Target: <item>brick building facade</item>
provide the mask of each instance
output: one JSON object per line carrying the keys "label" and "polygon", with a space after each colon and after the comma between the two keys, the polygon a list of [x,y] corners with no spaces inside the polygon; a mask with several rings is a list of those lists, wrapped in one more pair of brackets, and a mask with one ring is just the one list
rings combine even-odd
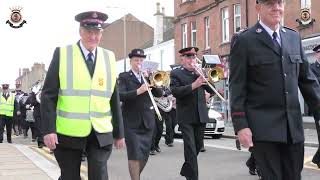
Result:
{"label": "brick building facade", "polygon": [[[258,18],[255,8],[255,0],[175,0],[174,6],[175,26],[175,51],[177,55],[178,50],[186,46],[196,46],[200,48],[200,56],[203,54],[217,54],[223,57],[228,57],[230,49],[230,41],[233,34],[240,29],[253,26],[257,22]],[[318,22],[320,18],[320,0],[296,0],[294,1],[287,1],[285,8],[285,12],[283,22],[284,25],[300,32],[302,39],[306,39],[320,35],[320,22]],[[312,22],[309,24],[304,26],[300,25],[297,21],[301,20],[301,9],[306,8],[304,7],[310,8]]]}
{"label": "brick building facade", "polygon": [[[179,63],[179,58],[178,53],[179,49],[189,46],[196,46],[200,49],[199,53],[200,58],[202,54],[215,54],[219,55],[227,70],[228,68],[228,60],[230,49],[230,41],[234,33],[239,30],[247,27],[251,27],[257,23],[258,19],[258,15],[255,8],[256,0],[174,0],[175,46],[176,63]],[[314,54],[312,51],[313,47],[320,43],[320,0],[291,0],[286,2],[282,24],[299,32],[301,36],[303,47],[310,63],[314,61]],[[228,87],[227,80],[226,80],[216,85],[217,89],[224,90],[224,96],[228,98]],[[302,106],[302,112],[308,114],[303,102],[303,99],[301,95],[300,101]]]}

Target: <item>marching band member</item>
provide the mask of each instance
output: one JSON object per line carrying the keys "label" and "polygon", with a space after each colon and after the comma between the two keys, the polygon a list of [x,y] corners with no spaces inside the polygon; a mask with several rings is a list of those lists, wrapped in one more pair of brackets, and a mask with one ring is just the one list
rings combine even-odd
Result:
{"label": "marching band member", "polygon": [[103,30],[106,26],[107,14],[95,11],[90,11],[81,13],[75,16],[75,20],[80,23],[79,32],[81,39],[75,44],[56,48],[46,76],[41,96],[41,124],[46,146],[53,151],[60,168],[61,174],[59,180],[80,180],[80,168],[83,150],[87,152],[88,172],[88,180],[108,180],[108,174],[107,163],[112,151],[112,144],[118,149],[124,147],[123,121],[121,111],[115,71],[116,67],[114,52],[98,47],[98,45],[102,37]]}
{"label": "marching band member", "polygon": [[[320,84],[320,44],[313,49],[314,53],[315,51],[316,62],[310,65],[310,67],[312,71],[317,78],[317,79]],[[318,139],[318,144],[320,144],[320,113],[316,111],[314,113],[314,117],[315,123]],[[312,162],[318,166],[319,169],[320,167],[320,146],[318,146],[318,150],[317,151],[313,157]]]}
{"label": "marching band member", "polygon": [[309,106],[319,111],[320,106],[320,88],[316,78],[311,71],[301,43],[301,39],[298,33],[291,29],[281,26],[280,23],[284,13],[285,3],[283,0],[256,0],[255,7],[260,18],[255,25],[239,35],[231,50],[230,57],[230,92],[231,114],[234,128],[239,138],[240,143],[246,148],[253,147],[253,154],[262,176],[262,180],[301,180],[301,172],[303,168],[304,160],[304,135],[303,124],[298,94],[299,89]]}
{"label": "marching band member", "polygon": [[9,90],[9,84],[2,84],[2,94],[0,98],[0,143],[4,142],[3,141],[4,126],[5,128],[6,126],[7,137],[7,141],[8,143],[12,143],[12,137],[11,139],[12,130],[12,126],[13,122],[12,117],[13,119],[13,113],[19,110],[15,110],[15,107],[19,107],[16,104],[15,98],[15,94],[11,93]]}
{"label": "marching band member", "polygon": [[180,128],[181,128],[184,144],[184,155],[185,161],[181,169],[180,174],[186,177],[187,180],[198,180],[198,167],[197,156],[199,153],[201,148],[201,144],[203,140],[203,135],[206,123],[209,122],[208,111],[206,104],[205,94],[205,90],[210,93],[214,92],[206,84],[205,77],[199,75],[195,72],[196,54],[199,49],[196,47],[189,47],[180,50],[181,61],[182,67],[175,69],[171,71],[171,80],[170,87],[173,95],[176,99],[176,106],[177,120]]}
{"label": "marching band member", "polygon": [[[154,125],[155,127],[155,114],[153,105],[147,91],[150,87],[143,81],[142,76],[146,76],[141,71],[141,66],[146,56],[142,49],[133,49],[129,54],[131,70],[127,72],[120,73],[118,80],[120,99],[122,103],[122,112],[124,121],[125,139],[127,150],[129,172],[132,180],[140,180],[140,176],[148,160],[149,154],[151,147]],[[162,95],[162,90],[158,88],[152,88],[151,92],[154,96],[159,97]]]}

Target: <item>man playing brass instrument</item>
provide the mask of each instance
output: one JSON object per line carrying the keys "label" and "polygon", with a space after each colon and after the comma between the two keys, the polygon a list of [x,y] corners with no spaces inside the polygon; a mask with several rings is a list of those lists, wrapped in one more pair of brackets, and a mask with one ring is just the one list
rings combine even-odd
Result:
{"label": "man playing brass instrument", "polygon": [[184,143],[184,155],[185,161],[182,167],[180,174],[186,177],[187,180],[198,180],[198,167],[197,156],[199,153],[201,147],[201,143],[203,139],[203,135],[206,123],[209,122],[208,112],[208,108],[206,107],[205,90],[212,94],[213,90],[206,84],[206,81],[203,76],[199,76],[195,71],[196,55],[199,49],[196,47],[190,47],[179,50],[180,55],[182,67],[174,69],[171,73],[171,81],[170,85],[173,95],[176,99],[176,106],[177,120],[182,132]]}

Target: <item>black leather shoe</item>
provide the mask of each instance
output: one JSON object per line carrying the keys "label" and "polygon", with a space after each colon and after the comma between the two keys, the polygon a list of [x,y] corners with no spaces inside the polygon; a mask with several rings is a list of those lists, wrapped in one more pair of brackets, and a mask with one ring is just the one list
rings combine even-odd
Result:
{"label": "black leather shoe", "polygon": [[156,150],[159,154],[161,151],[160,147],[156,147],[155,150],[155,152]]}
{"label": "black leather shoe", "polygon": [[312,162],[313,163],[317,165],[319,169],[320,167],[320,151],[318,148],[318,150],[313,157]]}
{"label": "black leather shoe", "polygon": [[156,151],[155,150],[151,150],[149,154],[152,155],[156,155]]}
{"label": "black leather shoe", "polygon": [[38,148],[43,148],[44,146],[44,144],[42,143],[38,143]]}
{"label": "black leather shoe", "polygon": [[173,143],[168,143],[167,146],[169,147],[173,147]]}
{"label": "black leather shoe", "polygon": [[200,150],[200,152],[206,152],[206,150],[203,146]]}
{"label": "black leather shoe", "polygon": [[253,175],[257,175],[256,169],[254,168],[249,168],[249,174]]}
{"label": "black leather shoe", "polygon": [[7,140],[7,142],[11,144],[13,142],[11,140]]}

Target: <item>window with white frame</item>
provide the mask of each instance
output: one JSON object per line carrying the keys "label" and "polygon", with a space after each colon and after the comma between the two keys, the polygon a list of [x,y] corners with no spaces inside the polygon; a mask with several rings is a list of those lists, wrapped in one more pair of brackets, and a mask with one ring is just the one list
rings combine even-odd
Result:
{"label": "window with white frame", "polygon": [[209,17],[205,17],[204,19],[205,29],[205,49],[209,49],[210,47],[209,43],[210,39],[209,35],[210,31],[210,21]]}
{"label": "window with white frame", "polygon": [[186,48],[187,46],[187,24],[186,23],[181,25],[182,31],[181,36],[182,34],[182,38],[180,39],[182,39],[181,43],[182,41],[182,48]]}
{"label": "window with white frame", "polygon": [[197,31],[196,26],[196,22],[191,22],[191,46],[197,46],[196,40],[197,41],[196,35]]}
{"label": "window with white frame", "polygon": [[228,42],[229,40],[229,17],[228,8],[223,8],[221,14],[222,12],[222,42]]}
{"label": "window with white frame", "polygon": [[310,10],[311,6],[311,0],[301,0],[301,9],[305,8],[309,8]]}
{"label": "window with white frame", "polygon": [[234,7],[234,32],[236,32],[240,31],[241,27],[241,8],[240,4],[235,4]]}

